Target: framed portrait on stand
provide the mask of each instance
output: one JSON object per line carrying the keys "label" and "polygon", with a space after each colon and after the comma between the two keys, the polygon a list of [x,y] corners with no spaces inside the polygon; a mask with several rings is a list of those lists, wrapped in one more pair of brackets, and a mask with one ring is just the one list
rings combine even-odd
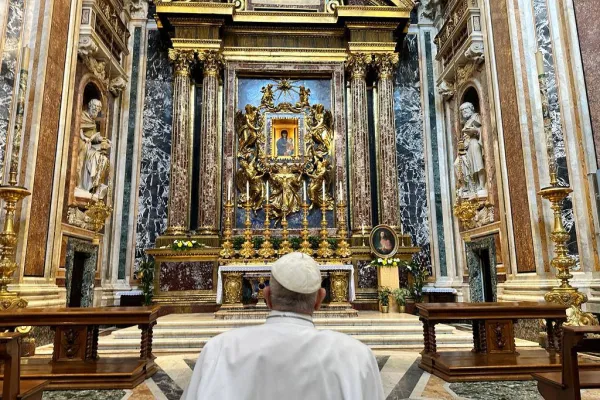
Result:
{"label": "framed portrait on stand", "polygon": [[372,229],[370,237],[370,244],[372,253],[381,258],[391,258],[397,253],[399,241],[396,231],[391,227],[387,225],[378,225]]}

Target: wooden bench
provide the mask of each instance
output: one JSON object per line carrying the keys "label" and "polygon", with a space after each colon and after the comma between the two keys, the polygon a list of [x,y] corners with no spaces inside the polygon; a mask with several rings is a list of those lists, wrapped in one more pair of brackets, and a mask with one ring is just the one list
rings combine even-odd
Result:
{"label": "wooden bench", "polygon": [[42,397],[43,389],[47,386],[48,382],[44,380],[32,380],[24,381],[20,380],[20,348],[21,334],[17,333],[0,333],[0,359],[4,364],[4,375],[2,380],[0,380],[0,399],[7,400],[25,399],[30,400],[40,400]]}
{"label": "wooden bench", "polygon": [[[20,326],[49,326],[55,333],[52,359],[38,357],[21,360],[21,379],[25,381],[34,380],[49,380],[48,389],[131,389],[153,375],[157,369],[152,352],[152,331],[159,314],[160,306],[149,307],[71,308],[24,309],[5,314],[0,319],[0,329],[14,330]],[[102,358],[98,356],[98,344],[99,328],[102,324],[120,327],[138,326],[141,331],[140,356],[124,355],[108,355]],[[6,368],[0,368],[0,373],[6,373]]]}
{"label": "wooden bench", "polygon": [[600,352],[600,338],[591,338],[586,336],[590,334],[600,334],[600,327],[579,327],[563,326],[562,371],[533,374],[533,378],[537,380],[540,393],[546,400],[581,400],[580,389],[596,389],[600,388],[600,370],[579,370],[578,353],[583,352]]}

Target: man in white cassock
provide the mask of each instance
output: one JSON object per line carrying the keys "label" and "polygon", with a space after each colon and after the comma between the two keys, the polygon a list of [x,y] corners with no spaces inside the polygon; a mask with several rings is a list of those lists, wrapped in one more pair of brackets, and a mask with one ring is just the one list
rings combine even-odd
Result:
{"label": "man in white cassock", "polygon": [[263,325],[235,329],[219,335],[209,341],[204,347],[196,363],[190,384],[182,396],[182,400],[203,399],[236,400],[319,400],[377,400],[384,399],[382,383],[376,359],[368,347],[347,335],[329,330],[317,330],[312,320],[313,311],[318,310],[325,296],[325,290],[321,288],[321,273],[318,265],[310,256],[300,253],[291,253],[280,258],[272,267],[270,285],[264,290],[265,299],[271,311]]}

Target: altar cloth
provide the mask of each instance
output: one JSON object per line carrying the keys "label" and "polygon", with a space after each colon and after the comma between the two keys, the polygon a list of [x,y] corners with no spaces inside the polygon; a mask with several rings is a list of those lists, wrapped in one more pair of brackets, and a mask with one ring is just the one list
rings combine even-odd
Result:
{"label": "altar cloth", "polygon": [[[222,287],[223,283],[222,274],[224,272],[270,272],[271,266],[273,266],[268,264],[262,265],[253,265],[240,264],[234,265],[219,266],[218,271],[218,276],[216,300],[217,304],[222,304],[222,299],[223,291]],[[337,264],[330,264],[328,265],[320,265],[319,267],[321,271],[350,271],[348,294],[349,301],[355,301],[354,272],[353,265]]]}

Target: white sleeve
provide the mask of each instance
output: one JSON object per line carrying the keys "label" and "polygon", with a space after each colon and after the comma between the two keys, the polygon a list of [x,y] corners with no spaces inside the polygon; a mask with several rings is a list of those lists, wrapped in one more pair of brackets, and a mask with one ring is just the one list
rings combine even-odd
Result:
{"label": "white sleeve", "polygon": [[207,342],[201,352],[196,362],[190,382],[183,394],[180,400],[193,400],[200,399],[199,392],[203,377],[207,380],[207,376],[213,369],[214,363],[220,351],[220,346],[216,346],[213,340]]}
{"label": "white sleeve", "polygon": [[385,398],[382,381],[377,361],[374,355],[369,348],[369,359],[367,369],[366,379],[363,385],[363,399],[376,400],[385,400]]}

